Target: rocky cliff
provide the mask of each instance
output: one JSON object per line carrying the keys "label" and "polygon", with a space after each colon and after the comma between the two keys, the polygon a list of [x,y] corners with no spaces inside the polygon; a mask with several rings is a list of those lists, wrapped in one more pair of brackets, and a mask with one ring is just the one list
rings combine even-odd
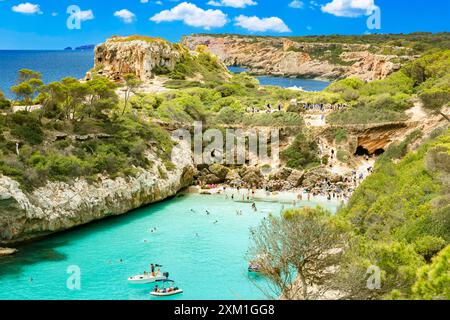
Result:
{"label": "rocky cliff", "polygon": [[364,80],[369,81],[381,79],[400,68],[399,61],[411,59],[408,57],[401,57],[393,55],[382,55],[369,52],[370,46],[361,44],[305,43],[294,41],[287,38],[253,37],[227,35],[221,36],[194,35],[183,38],[182,44],[192,50],[201,45],[207,46],[211,52],[219,57],[226,65],[248,67],[253,74],[267,74],[281,76],[293,76],[313,78],[324,78],[332,80],[352,76],[356,76]]}
{"label": "rocky cliff", "polygon": [[19,183],[5,176],[0,176],[0,243],[7,244],[28,240],[56,232],[65,230],[110,216],[120,215],[145,205],[160,201],[175,195],[178,191],[192,183],[194,169],[190,155],[190,148],[181,142],[174,151],[172,161],[176,168],[171,171],[167,170],[158,158],[150,152],[146,155],[154,164],[153,168],[148,170],[141,170],[137,176],[124,178],[111,179],[107,177],[100,177],[96,183],[90,183],[83,179],[78,179],[72,183],[50,182],[45,186],[28,193],[22,190]]}
{"label": "rocky cliff", "polygon": [[169,42],[162,39],[139,36],[134,36],[130,37],[113,37],[109,39],[104,43],[99,45],[95,48],[95,65],[94,70],[101,74],[105,75],[111,79],[119,80],[122,75],[131,73],[134,74],[143,81],[149,80],[156,74],[159,69],[173,70],[176,64],[181,59],[181,46]]}

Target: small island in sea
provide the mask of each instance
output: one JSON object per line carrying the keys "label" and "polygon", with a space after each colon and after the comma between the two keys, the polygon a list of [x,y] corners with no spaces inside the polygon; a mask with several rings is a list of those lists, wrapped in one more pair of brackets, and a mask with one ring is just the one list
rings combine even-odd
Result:
{"label": "small island in sea", "polygon": [[91,44],[88,45],[84,45],[72,48],[73,47],[69,47],[71,46],[65,48],[64,51],[91,51],[95,49],[95,45]]}

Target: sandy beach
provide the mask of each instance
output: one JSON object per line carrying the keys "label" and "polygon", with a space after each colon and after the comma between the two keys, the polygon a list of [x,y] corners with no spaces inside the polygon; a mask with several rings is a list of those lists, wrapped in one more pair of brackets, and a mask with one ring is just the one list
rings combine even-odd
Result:
{"label": "sandy beach", "polygon": [[198,186],[194,186],[187,189],[187,193],[201,194],[206,195],[222,195],[231,200],[238,202],[244,202],[248,203],[259,202],[277,202],[289,205],[297,206],[303,202],[308,202],[313,203],[319,206],[329,204],[337,206],[345,204],[345,200],[341,198],[333,198],[329,201],[326,196],[318,195],[315,196],[302,189],[288,191],[272,192],[261,189],[254,190],[243,188],[238,189],[222,186],[218,186],[208,189],[203,189]]}

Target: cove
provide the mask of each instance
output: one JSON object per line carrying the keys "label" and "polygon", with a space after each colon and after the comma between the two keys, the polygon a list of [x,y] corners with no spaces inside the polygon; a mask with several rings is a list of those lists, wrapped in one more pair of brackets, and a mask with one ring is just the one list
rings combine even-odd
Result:
{"label": "cove", "polygon": [[[129,285],[126,279],[132,275],[141,274],[151,262],[163,265],[162,270],[170,272],[170,277],[184,290],[183,294],[168,299],[222,299],[229,300],[266,299],[255,284],[264,285],[264,279],[249,275],[247,271],[248,262],[245,256],[250,243],[250,228],[258,225],[262,219],[270,214],[279,214],[281,210],[293,206],[271,202],[257,202],[258,213],[253,211],[250,204],[234,202],[222,196],[205,196],[187,194],[140,209],[122,216],[104,220],[19,247],[18,255],[0,259],[0,299],[42,299],[46,300],[61,299],[101,300],[106,299],[143,300],[162,299],[149,296],[152,285]],[[72,274],[67,272],[76,265],[80,271],[80,290],[71,290],[67,283]],[[337,207],[329,203],[305,202],[298,203],[297,207],[321,205],[335,213]],[[236,210],[243,210],[243,215],[237,215]],[[212,214],[207,216],[206,209]]]}
{"label": "cove", "polygon": [[[298,78],[285,77],[269,76],[255,76],[259,81],[261,85],[279,86],[283,88],[289,88],[302,89],[306,91],[321,91],[327,88],[330,84],[330,82],[321,80],[310,79]],[[241,67],[231,66],[227,68],[234,73],[239,73],[247,71],[247,69]]]}

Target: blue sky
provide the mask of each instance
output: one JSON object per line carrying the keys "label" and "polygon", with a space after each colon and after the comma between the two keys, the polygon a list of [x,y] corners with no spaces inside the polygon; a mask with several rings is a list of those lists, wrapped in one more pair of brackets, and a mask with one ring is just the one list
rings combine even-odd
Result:
{"label": "blue sky", "polygon": [[[112,35],[140,34],[163,37],[171,41],[179,41],[182,35],[194,33],[234,33],[260,35],[286,35],[356,34],[373,33],[407,33],[419,31],[439,32],[450,31],[450,1],[444,0],[297,0],[116,0],[0,0],[0,49],[61,49],[66,47],[100,43]],[[69,17],[67,10],[70,5],[76,5],[82,10],[74,15],[80,19],[80,29],[69,29],[66,24]],[[380,22],[381,29],[369,29],[366,22],[370,17],[377,18],[379,13],[380,19],[370,20]]]}

